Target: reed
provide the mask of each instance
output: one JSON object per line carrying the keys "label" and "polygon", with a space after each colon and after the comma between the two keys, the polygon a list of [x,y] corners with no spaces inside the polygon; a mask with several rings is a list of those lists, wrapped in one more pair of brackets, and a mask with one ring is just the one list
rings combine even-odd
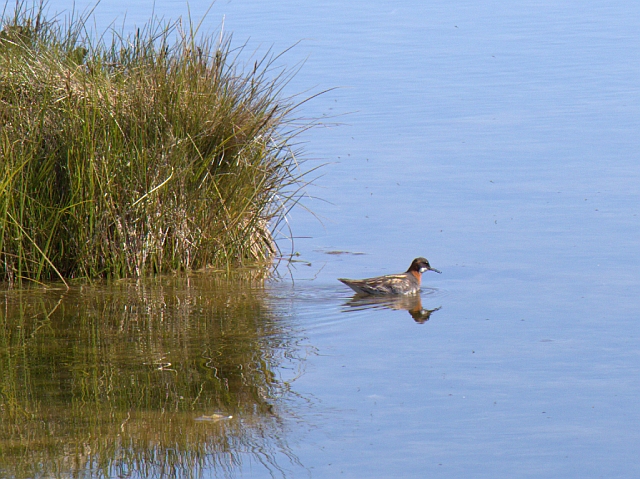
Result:
{"label": "reed", "polygon": [[268,262],[276,250],[274,238],[287,211],[298,201],[306,173],[301,168],[294,138],[306,127],[291,116],[296,107],[295,98],[284,97],[282,91],[292,72],[276,68],[277,55],[268,54],[244,69],[238,65],[238,51],[232,48],[229,36],[218,33],[202,35],[190,20],[164,24],[154,21],[130,35],[106,34],[95,40],[87,33],[86,18],[70,17],[66,22],[45,20],[42,3],[31,8],[19,3],[12,14],[3,14],[0,39],[0,279],[11,282],[100,277],[119,278],[212,267],[229,269],[241,264]]}

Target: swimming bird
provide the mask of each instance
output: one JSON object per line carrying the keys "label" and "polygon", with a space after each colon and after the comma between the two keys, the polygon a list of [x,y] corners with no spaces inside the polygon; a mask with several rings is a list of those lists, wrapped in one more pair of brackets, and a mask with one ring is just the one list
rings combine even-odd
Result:
{"label": "swimming bird", "polygon": [[413,260],[408,270],[404,273],[381,276],[358,280],[339,278],[337,279],[353,289],[356,293],[377,295],[386,294],[413,294],[419,292],[421,284],[421,277],[423,272],[430,271],[441,273],[441,271],[431,267],[427,259],[423,257],[419,257]]}

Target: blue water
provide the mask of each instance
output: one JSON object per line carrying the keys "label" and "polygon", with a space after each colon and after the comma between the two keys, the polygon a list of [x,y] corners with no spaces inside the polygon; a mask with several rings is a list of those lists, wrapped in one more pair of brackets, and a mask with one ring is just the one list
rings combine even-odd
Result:
{"label": "blue water", "polygon": [[[298,207],[288,220],[296,237],[293,248],[305,262],[283,269],[283,280],[270,286],[274,300],[289,304],[304,347],[308,350],[301,375],[291,372],[292,388],[300,398],[285,431],[293,457],[280,457],[276,477],[475,477],[498,478],[553,477],[635,477],[640,475],[640,134],[640,5],[633,2],[442,2],[266,2],[233,0],[214,3],[202,29],[213,31],[223,23],[238,45],[248,42],[245,52],[281,51],[302,40],[278,61],[286,66],[304,65],[286,89],[289,94],[337,88],[300,107],[300,117],[326,117],[325,125],[304,134],[309,165],[327,163],[304,203],[317,217]],[[350,292],[336,277],[363,277],[405,270],[415,256],[426,256],[443,275],[425,274],[424,308],[438,309],[422,325],[400,308],[349,308]],[[98,6],[95,23],[101,28],[117,17],[126,28],[147,22],[153,6],[114,1]],[[269,477],[273,471],[250,456],[231,473],[239,477]],[[188,14],[185,1],[156,1],[155,13],[168,19]],[[210,4],[191,2],[191,17],[199,19]],[[52,0],[50,8],[59,12],[72,3]],[[366,254],[326,254],[335,251]],[[76,1],[79,11],[88,3]]]}

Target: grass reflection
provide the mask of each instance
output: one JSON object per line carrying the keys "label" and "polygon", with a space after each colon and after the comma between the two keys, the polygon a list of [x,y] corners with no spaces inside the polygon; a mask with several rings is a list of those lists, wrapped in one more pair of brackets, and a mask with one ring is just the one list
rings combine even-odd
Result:
{"label": "grass reflection", "polygon": [[[231,280],[204,275],[74,288],[69,291],[10,291],[1,296],[0,319],[0,472],[2,476],[23,477],[81,475],[163,477],[169,475],[196,476],[206,467],[229,473],[244,460],[258,461],[273,472],[283,470],[275,458],[284,456],[296,463],[285,441],[284,412],[293,396],[286,381],[279,377],[283,367],[298,369],[295,340],[285,326],[281,316],[267,300],[259,281],[239,277]],[[224,420],[195,420],[220,415]]]}

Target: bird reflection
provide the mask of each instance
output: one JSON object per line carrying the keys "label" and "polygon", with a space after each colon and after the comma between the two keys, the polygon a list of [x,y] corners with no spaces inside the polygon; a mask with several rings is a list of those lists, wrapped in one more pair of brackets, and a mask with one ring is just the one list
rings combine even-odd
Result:
{"label": "bird reflection", "polygon": [[407,310],[413,319],[418,323],[422,324],[429,320],[432,313],[442,308],[440,307],[431,310],[423,308],[420,294],[404,295],[379,295],[379,296],[363,294],[355,294],[344,306],[348,307],[350,310],[355,311],[370,309],[378,309],[383,308],[397,310]]}

